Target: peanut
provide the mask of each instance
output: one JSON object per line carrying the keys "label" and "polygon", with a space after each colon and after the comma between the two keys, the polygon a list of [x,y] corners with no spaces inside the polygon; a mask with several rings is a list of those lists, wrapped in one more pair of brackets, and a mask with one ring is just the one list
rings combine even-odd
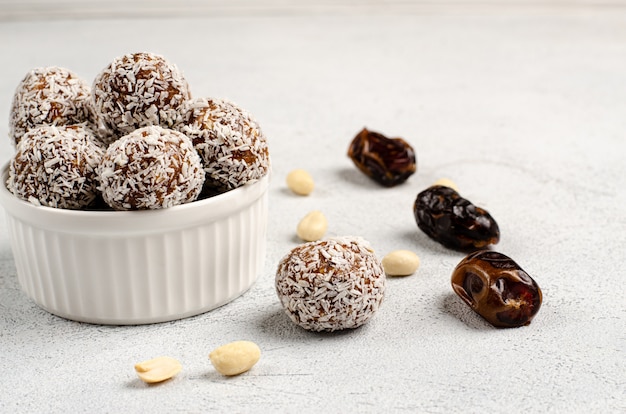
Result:
{"label": "peanut", "polygon": [[164,381],[173,377],[182,370],[182,366],[179,361],[173,358],[165,356],[161,356],[153,359],[137,363],[134,367],[140,379],[147,383],[155,383]]}
{"label": "peanut", "polygon": [[327,220],[321,211],[316,210],[307,214],[299,223],[296,230],[297,236],[301,239],[308,242],[318,240],[322,238],[326,232],[328,225]]}
{"label": "peanut", "polygon": [[309,195],[313,191],[314,187],[314,181],[310,174],[306,171],[302,169],[297,169],[292,171],[287,175],[286,180],[288,188],[298,195]]}
{"label": "peanut", "polygon": [[385,272],[389,276],[407,276],[413,274],[418,269],[420,262],[419,257],[413,252],[406,250],[396,250],[386,255],[381,261]]}
{"label": "peanut", "polygon": [[245,372],[252,368],[258,361],[261,353],[260,349],[254,342],[248,341],[235,341],[222,346],[212,351],[209,355],[210,360],[217,371],[226,376],[234,376]]}
{"label": "peanut", "polygon": [[459,190],[457,185],[451,180],[447,178],[442,178],[433,183],[433,187],[435,185],[439,185],[448,187],[458,192]]}

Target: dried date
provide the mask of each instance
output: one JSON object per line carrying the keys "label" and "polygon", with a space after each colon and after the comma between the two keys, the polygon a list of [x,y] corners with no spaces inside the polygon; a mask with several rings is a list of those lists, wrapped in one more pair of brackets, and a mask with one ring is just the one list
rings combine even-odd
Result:
{"label": "dried date", "polygon": [[452,188],[440,185],[434,185],[419,193],[414,203],[414,214],[418,226],[423,232],[436,241],[447,247],[462,250],[480,249],[492,244],[498,243],[500,236],[499,226],[490,214],[485,210],[472,204],[469,200],[463,198]]}
{"label": "dried date", "polygon": [[416,157],[412,146],[401,138],[389,138],[379,133],[370,131],[364,128],[352,141],[348,150],[348,155],[359,169],[365,174],[383,186],[390,187],[400,184],[407,180],[416,170]]}
{"label": "dried date", "polygon": [[529,324],[540,308],[542,301],[542,291],[534,280],[515,262],[509,257],[494,251],[479,251],[469,255],[458,264],[453,272],[451,280],[452,287],[456,294],[477,313],[495,327],[517,327]]}

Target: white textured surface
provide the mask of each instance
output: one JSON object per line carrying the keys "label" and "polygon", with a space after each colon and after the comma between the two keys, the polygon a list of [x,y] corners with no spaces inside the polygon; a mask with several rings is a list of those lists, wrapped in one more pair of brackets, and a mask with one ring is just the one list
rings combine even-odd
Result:
{"label": "white textured surface", "polygon": [[[210,95],[232,99],[255,115],[269,138],[274,173],[269,196],[270,225],[265,269],[251,290],[227,306],[183,321],[136,327],[106,327],[69,322],[42,311],[20,291],[4,223],[0,230],[0,412],[254,412],[264,411],[288,412],[622,412],[626,411],[625,320],[626,199],[623,187],[626,174],[626,13],[585,13],[490,13],[485,16],[425,14],[331,15],[174,20],[1,23],[0,119],[7,120],[12,92],[23,75],[33,66],[64,65],[91,80],[114,56],[139,49],[164,54],[184,69],[195,96]],[[278,260],[296,245],[294,229],[301,216],[313,209],[321,209],[329,220],[330,235],[356,234],[369,240],[380,256],[399,248],[415,250],[423,263],[415,276],[388,280],[387,297],[378,314],[361,329],[332,335],[307,333],[292,324],[281,309],[272,284]],[[516,260],[543,287],[544,305],[530,327],[508,330],[491,329],[454,296],[448,279],[462,255],[440,247],[418,231],[410,211],[416,193],[443,175],[455,180],[466,197],[489,210],[500,224],[503,239],[496,249]],[[345,155],[349,141],[363,126],[411,141],[418,153],[418,173],[403,186],[391,189],[379,188],[356,170]],[[209,364],[208,353],[221,344],[238,339],[254,340],[262,349],[261,360],[248,374],[224,379]],[[165,354],[181,360],[184,371],[170,382],[148,388],[133,373],[133,363]],[[292,168],[308,168],[318,186],[307,199],[289,194],[283,179]],[[0,156],[7,161],[13,150],[7,139],[0,143]],[[0,122],[0,136],[7,137],[7,122]]]}

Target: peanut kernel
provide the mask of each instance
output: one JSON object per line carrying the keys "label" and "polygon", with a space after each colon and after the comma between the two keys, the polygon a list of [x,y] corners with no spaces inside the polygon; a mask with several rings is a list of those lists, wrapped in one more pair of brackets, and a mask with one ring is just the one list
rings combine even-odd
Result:
{"label": "peanut kernel", "polygon": [[434,185],[438,185],[448,187],[458,192],[459,190],[457,185],[451,180],[447,178],[441,178],[432,184],[434,187]]}
{"label": "peanut kernel", "polygon": [[308,242],[318,240],[322,238],[326,232],[328,225],[327,220],[321,211],[316,210],[307,214],[299,223],[296,230],[297,236],[301,239]]}
{"label": "peanut kernel", "polygon": [[301,169],[297,169],[292,171],[287,175],[286,180],[288,188],[298,195],[309,195],[313,191],[314,187],[314,181],[310,174],[305,170]]}
{"label": "peanut kernel", "polygon": [[415,273],[419,266],[420,260],[416,254],[407,250],[396,250],[386,255],[382,260],[383,269],[388,276],[407,276]]}
{"label": "peanut kernel", "polygon": [[161,356],[153,359],[137,363],[134,367],[140,379],[147,383],[155,383],[164,381],[173,377],[182,370],[182,366],[180,362],[173,358],[165,356]]}
{"label": "peanut kernel", "polygon": [[210,360],[217,371],[226,376],[234,376],[245,372],[251,369],[258,361],[261,353],[260,349],[254,342],[248,341],[235,341],[222,346],[212,351],[209,355]]}

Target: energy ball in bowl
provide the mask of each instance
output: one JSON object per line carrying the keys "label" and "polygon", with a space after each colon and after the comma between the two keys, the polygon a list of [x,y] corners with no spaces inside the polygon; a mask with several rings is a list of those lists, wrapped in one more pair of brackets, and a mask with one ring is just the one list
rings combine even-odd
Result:
{"label": "energy ball in bowl", "polygon": [[258,124],[249,113],[233,103],[222,99],[214,99],[200,98],[186,103],[182,124],[178,125],[177,129],[192,139],[194,146],[202,158],[204,169],[206,173],[206,187],[225,191],[236,188],[245,184],[263,177],[269,170],[269,155],[266,137],[261,130]]}
{"label": "energy ball in bowl", "polygon": [[102,135],[107,136],[108,141],[112,141],[137,129],[146,126],[158,125],[170,128],[181,120],[180,106],[191,97],[188,84],[180,70],[161,56],[149,53],[133,53],[118,57],[97,75],[94,81],[92,91],[95,109],[98,117],[98,125]]}
{"label": "energy ball in bowl", "polygon": [[91,90],[87,82],[80,78],[70,70],[59,67],[45,67],[32,69],[18,85],[14,95],[10,112],[9,127],[9,135],[15,145],[19,142],[24,134],[30,129],[44,125],[69,125],[87,123],[93,128],[95,124],[95,116],[91,98]]}
{"label": "energy ball in bowl", "polygon": [[103,199],[111,207],[116,210],[137,210],[166,208],[193,201],[198,197],[204,182],[204,174],[200,158],[194,149],[191,140],[182,133],[158,126],[151,126],[138,129],[120,138],[109,145],[97,170]]}
{"label": "energy ball in bowl", "polygon": [[277,294],[287,314],[293,322],[307,330],[316,331],[333,331],[359,327],[368,321],[378,309],[384,297],[386,277],[381,264],[366,241],[360,238],[350,237],[341,237],[306,243],[295,248],[279,262],[275,281]]}
{"label": "energy ball in bowl", "polygon": [[79,125],[72,126],[43,126],[29,130],[18,143],[16,153],[10,163],[7,187],[14,195],[33,204],[66,209],[80,209],[90,206],[98,197],[97,180],[95,170],[102,158],[104,150],[88,129]]}

